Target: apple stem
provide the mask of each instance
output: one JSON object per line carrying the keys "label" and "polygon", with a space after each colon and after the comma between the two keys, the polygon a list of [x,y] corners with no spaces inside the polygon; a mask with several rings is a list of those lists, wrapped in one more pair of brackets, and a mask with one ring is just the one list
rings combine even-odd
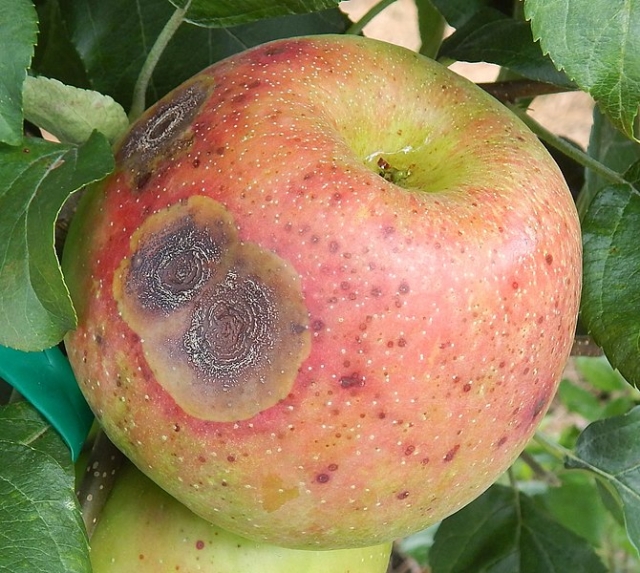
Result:
{"label": "apple stem", "polygon": [[611,169],[589,155],[578,147],[548,130],[540,124],[522,109],[514,105],[507,106],[542,140],[578,163],[614,184],[630,185],[630,182],[625,179],[621,174]]}
{"label": "apple stem", "polygon": [[162,30],[151,48],[141,69],[134,87],[132,103],[128,116],[131,123],[140,116],[146,108],[146,92],[152,76],[157,64],[165,49],[171,39],[184,20],[184,17],[192,1],[188,0],[183,8],[177,8]]}
{"label": "apple stem", "polygon": [[386,8],[395,2],[397,0],[382,0],[376,4],[356,22],[351,25],[346,31],[345,33],[355,35],[360,34],[365,26],[375,17]]}

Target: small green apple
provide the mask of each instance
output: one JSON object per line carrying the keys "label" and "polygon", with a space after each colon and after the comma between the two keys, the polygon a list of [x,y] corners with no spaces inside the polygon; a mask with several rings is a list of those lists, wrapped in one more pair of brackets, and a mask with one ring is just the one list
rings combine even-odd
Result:
{"label": "small green apple", "polygon": [[328,36],[284,40],[260,46],[207,68],[150,108],[117,147],[117,171],[87,194],[72,226],[62,263],[80,321],[66,339],[69,356],[82,389],[108,435],[142,471],[199,515],[244,537],[296,548],[367,546],[401,537],[442,519],[478,496],[514,461],[532,435],[552,399],[572,344],[581,286],[581,238],[575,206],[559,170],[538,140],[514,115],[479,88],[436,63],[400,47],[358,37]]}
{"label": "small green apple", "polygon": [[94,573],[186,573],[198,571],[202,573],[386,573],[392,548],[389,543],[365,548],[343,549],[325,551],[288,549],[248,540],[213,525],[196,515],[165,492],[132,465],[128,464],[119,471],[117,480],[99,519],[91,539],[91,560]]}

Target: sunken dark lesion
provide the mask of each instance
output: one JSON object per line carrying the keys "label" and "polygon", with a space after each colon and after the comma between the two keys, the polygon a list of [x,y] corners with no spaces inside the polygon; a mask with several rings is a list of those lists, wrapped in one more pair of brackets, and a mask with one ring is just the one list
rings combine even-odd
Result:
{"label": "sunken dark lesion", "polygon": [[127,278],[127,291],[136,298],[141,308],[166,314],[189,303],[210,279],[226,245],[225,236],[215,237],[203,229],[198,228],[190,216],[161,233],[151,236],[133,255]]}
{"label": "sunken dark lesion", "polygon": [[157,159],[165,160],[172,157],[191,146],[193,139],[192,124],[196,115],[208,98],[213,88],[213,79],[203,76],[196,81],[178,88],[167,98],[163,99],[136,123],[122,142],[116,154],[117,161],[134,176],[136,189],[140,189],[144,187],[155,170]]}
{"label": "sunken dark lesion", "polygon": [[219,385],[221,390],[227,390],[241,383],[249,371],[261,367],[275,344],[278,311],[274,293],[256,276],[240,278],[231,270],[222,282],[215,285],[201,296],[193,311],[189,328],[183,338],[183,347],[189,362],[199,373],[205,381]]}
{"label": "sunken dark lesion", "polygon": [[301,364],[310,351],[311,339],[308,314],[299,277],[292,265],[272,251],[250,241],[241,241],[232,216],[222,204],[205,196],[193,196],[149,216],[131,238],[129,256],[123,258],[114,276],[112,288],[122,319],[139,338],[145,358],[159,384],[185,412],[201,419],[217,421],[235,421],[249,418],[284,399],[289,393]]}

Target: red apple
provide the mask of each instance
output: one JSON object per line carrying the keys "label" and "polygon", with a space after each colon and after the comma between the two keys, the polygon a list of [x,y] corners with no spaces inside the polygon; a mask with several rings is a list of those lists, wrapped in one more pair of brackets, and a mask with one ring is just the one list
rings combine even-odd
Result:
{"label": "red apple", "polygon": [[400,537],[444,518],[479,495],[513,462],[533,433],[554,394],[572,344],[581,284],[581,241],[576,209],[560,172],[537,138],[509,111],[477,87],[434,62],[399,47],[359,37],[331,36],[282,40],[249,50],[204,70],[148,110],[119,145],[117,171],[87,195],[75,219],[64,257],[64,268],[80,321],[65,342],[82,390],[111,439],[149,476],[200,516],[242,536],[284,546],[330,548],[371,545]]}
{"label": "red apple", "polygon": [[390,543],[370,547],[332,550],[304,550],[288,549],[245,539],[224,530],[200,518],[156,485],[133,466],[128,465],[119,471],[116,483],[103,510],[91,539],[91,558],[93,573],[167,573],[186,572],[217,573],[386,573],[392,545]]}

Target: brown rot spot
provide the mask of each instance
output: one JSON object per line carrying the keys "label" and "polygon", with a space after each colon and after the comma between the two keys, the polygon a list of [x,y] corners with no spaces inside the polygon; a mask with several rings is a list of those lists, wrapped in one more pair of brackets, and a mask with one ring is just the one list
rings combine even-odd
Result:
{"label": "brown rot spot", "polygon": [[133,127],[123,142],[117,154],[118,159],[139,175],[153,172],[152,165],[154,158],[161,154],[164,156],[171,155],[181,148],[188,146],[192,138],[189,127],[196,114],[208,96],[213,86],[213,82],[209,78],[203,77],[196,82],[179,88],[149,110]]}
{"label": "brown rot spot", "polygon": [[159,313],[166,316],[177,309],[189,304],[215,273],[225,253],[236,240],[232,221],[222,206],[205,198],[194,196],[185,204],[177,204],[150,216],[136,232],[131,240],[132,256],[121,265],[122,293],[116,288],[116,297],[125,303],[125,319],[134,323],[146,321],[149,313]]}
{"label": "brown rot spot", "polygon": [[340,386],[344,389],[350,389],[362,387],[365,385],[365,381],[363,377],[357,373],[353,373],[348,375],[343,376],[339,378]]}
{"label": "brown rot spot", "polygon": [[533,408],[532,413],[532,419],[534,419],[540,415],[544,410],[546,406],[547,402],[546,398],[542,397],[541,396],[536,402]]}
{"label": "brown rot spot", "polygon": [[454,458],[460,448],[460,444],[457,444],[448,451],[443,458],[444,462],[451,462]]}
{"label": "brown rot spot", "polygon": [[183,338],[184,349],[189,357],[189,362],[206,378],[217,381],[225,389],[238,383],[240,373],[251,367],[259,367],[274,345],[272,335],[275,325],[277,311],[273,293],[260,281],[253,276],[239,282],[235,273],[229,272],[222,283],[217,284],[199,299],[192,314],[190,326]]}
{"label": "brown rot spot", "polygon": [[132,257],[127,284],[127,290],[137,297],[140,305],[146,309],[157,310],[167,313],[191,301],[197,292],[211,277],[213,265],[220,260],[222,250],[226,241],[223,234],[218,242],[206,231],[198,229],[190,218],[186,218],[164,232],[150,237]]}
{"label": "brown rot spot", "polygon": [[124,258],[114,276],[113,292],[123,318],[140,339],[145,358],[157,382],[187,414],[211,421],[235,421],[249,418],[283,400],[290,393],[300,365],[309,353],[311,339],[308,313],[305,305],[299,276],[291,265],[272,252],[250,242],[239,243],[233,219],[223,206],[210,198],[194,196],[148,218],[131,239],[132,257]]}

